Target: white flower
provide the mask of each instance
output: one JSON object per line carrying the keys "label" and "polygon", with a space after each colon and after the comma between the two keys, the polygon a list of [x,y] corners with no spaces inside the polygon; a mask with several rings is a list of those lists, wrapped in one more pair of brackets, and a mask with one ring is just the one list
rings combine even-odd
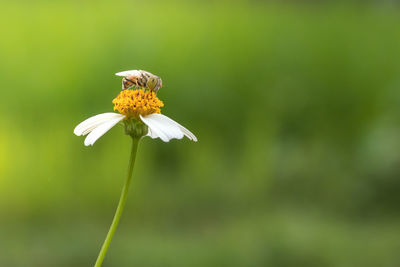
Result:
{"label": "white flower", "polygon": [[[181,139],[185,136],[191,140],[197,142],[196,136],[184,127],[178,123],[166,116],[158,113],[154,113],[145,116],[139,115],[142,122],[148,126],[148,132],[146,136],[148,136],[154,139],[159,138],[165,142],[169,142],[172,138]],[[85,146],[93,145],[98,139],[119,122],[123,120],[126,116],[118,113],[102,113],[87,119],[79,124],[74,130],[74,134],[78,136],[83,136],[88,134],[84,142]]]}

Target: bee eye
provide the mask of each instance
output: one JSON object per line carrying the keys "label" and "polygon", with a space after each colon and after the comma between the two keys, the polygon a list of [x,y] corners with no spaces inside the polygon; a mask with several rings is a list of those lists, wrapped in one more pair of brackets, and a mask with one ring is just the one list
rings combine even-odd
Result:
{"label": "bee eye", "polygon": [[154,78],[152,77],[151,76],[148,80],[147,85],[149,89],[153,90],[156,84]]}

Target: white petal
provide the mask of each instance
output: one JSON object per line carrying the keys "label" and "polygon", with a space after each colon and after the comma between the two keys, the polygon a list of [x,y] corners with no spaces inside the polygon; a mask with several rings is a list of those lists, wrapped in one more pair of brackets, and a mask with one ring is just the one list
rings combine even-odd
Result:
{"label": "white petal", "polygon": [[162,114],[158,114],[156,113],[154,114],[150,114],[154,117],[158,117],[158,119],[164,121],[164,123],[168,123],[167,122],[171,125],[173,125],[179,127],[180,129],[184,134],[186,136],[191,140],[196,142],[198,141],[196,137],[196,136],[183,126],[178,123],[170,118]]}
{"label": "white petal", "polygon": [[129,71],[124,71],[116,73],[115,74],[115,75],[124,77],[129,76],[138,76],[140,75],[140,71],[138,70],[127,70]]}
{"label": "white petal", "polygon": [[146,136],[148,136],[152,138],[153,139],[158,138],[158,135],[157,135],[152,131],[150,127],[148,127],[148,132]]}
{"label": "white petal", "polygon": [[89,118],[77,125],[74,130],[74,134],[78,136],[85,135],[92,131],[95,128],[101,124],[109,120],[109,119],[116,118],[124,117],[125,116],[117,113],[102,113]]}
{"label": "white petal", "polygon": [[152,114],[148,116],[145,117],[148,119],[150,119],[156,122],[159,129],[160,128],[168,137],[169,135],[170,139],[174,138],[181,139],[184,137],[184,134],[179,127],[175,124],[170,123],[167,119],[166,121],[162,116],[156,116],[161,114]]}
{"label": "white petal", "polygon": [[[181,139],[185,135],[191,140],[197,142],[197,139],[194,134],[178,123],[166,116],[161,114],[154,113],[141,118],[145,124],[149,126],[149,131],[148,136],[153,138],[160,137],[164,142],[168,142],[170,140],[174,138]],[[161,132],[164,136],[160,136],[159,132]],[[166,136],[167,138],[165,141]]]}
{"label": "white petal", "polygon": [[112,118],[105,122],[97,126],[86,138],[84,142],[85,146],[93,145],[95,142],[109,130],[124,118],[126,116],[121,116],[123,117]]}
{"label": "white petal", "polygon": [[151,135],[152,138],[156,138],[158,137],[164,141],[164,142],[168,142],[171,138],[169,138],[159,126],[158,123],[150,118],[147,117],[150,115],[146,116],[146,118],[140,115],[140,117],[145,124],[149,127],[149,131]]}

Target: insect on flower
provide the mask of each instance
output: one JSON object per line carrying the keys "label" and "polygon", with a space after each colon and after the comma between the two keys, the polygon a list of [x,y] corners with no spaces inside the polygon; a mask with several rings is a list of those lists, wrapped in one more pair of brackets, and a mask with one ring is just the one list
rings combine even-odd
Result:
{"label": "insect on flower", "polygon": [[[148,136],[154,139],[159,137],[163,142],[168,142],[172,139],[181,139],[185,136],[190,140],[197,142],[196,136],[191,132],[180,124],[161,113],[161,108],[165,105],[156,95],[157,90],[161,87],[161,78],[145,71],[137,70],[133,70],[117,73],[116,75],[124,77],[123,82],[123,89],[113,100],[114,110],[120,113],[107,112],[93,116],[85,120],[76,126],[73,133],[78,136],[88,135],[84,142],[85,146],[93,145],[99,138],[120,122],[125,126],[125,133],[132,138],[132,145],[127,177],[121,193],[120,200],[108,233],[102,246],[96,261],[94,267],[101,267],[103,261],[111,241],[118,225],[127,198],[129,186],[131,182],[138,144],[143,137]],[[139,86],[144,88],[128,89],[134,85]]]}
{"label": "insect on flower", "polygon": [[127,70],[129,71],[124,71],[116,73],[115,75],[119,76],[124,77],[122,80],[122,88],[123,90],[128,89],[136,85],[136,87],[148,89],[157,93],[157,92],[162,86],[162,82],[161,78],[149,72],[142,70]]}

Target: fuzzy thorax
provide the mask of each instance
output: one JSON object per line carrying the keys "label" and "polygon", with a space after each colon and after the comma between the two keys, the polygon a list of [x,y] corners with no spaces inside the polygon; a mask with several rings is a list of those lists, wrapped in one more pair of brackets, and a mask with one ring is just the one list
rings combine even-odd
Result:
{"label": "fuzzy thorax", "polygon": [[139,115],[145,116],[151,114],[156,113],[160,113],[161,109],[164,105],[162,101],[158,99],[155,93],[151,91],[140,89],[134,90],[122,90],[116,98],[112,102],[114,105],[114,109],[128,118],[134,117],[139,118]]}

